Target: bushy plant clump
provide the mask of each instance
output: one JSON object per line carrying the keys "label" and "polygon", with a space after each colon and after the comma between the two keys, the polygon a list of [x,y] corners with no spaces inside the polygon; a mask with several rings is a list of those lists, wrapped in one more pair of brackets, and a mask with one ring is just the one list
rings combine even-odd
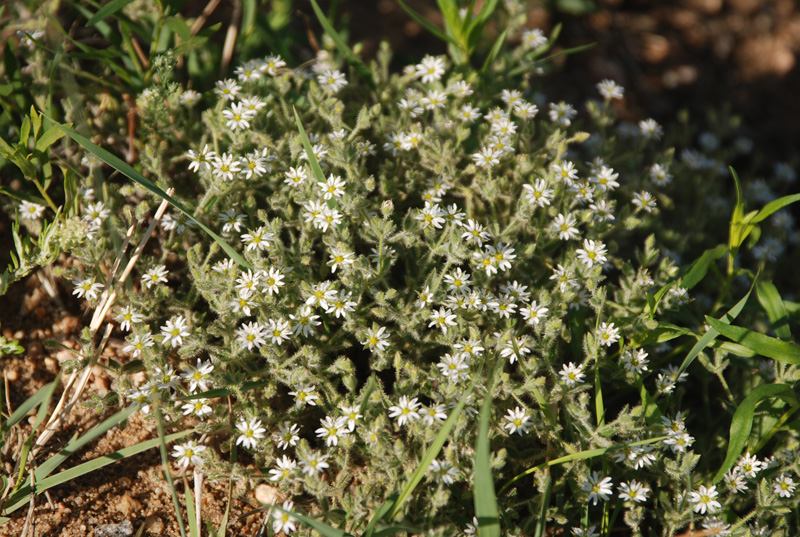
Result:
{"label": "bushy plant clump", "polygon": [[[139,96],[142,172],[191,211],[166,210],[156,231],[159,241],[138,259],[132,286],[120,286],[112,315],[128,343],[123,352],[131,358],[115,384],[126,403],[154,416],[154,402],[173,428],[195,428],[196,435],[173,446],[176,471],[199,470],[211,479],[234,475],[242,491],[263,481],[277,488],[280,501],[357,534],[381,503],[411,477],[446,419],[463,399],[465,408],[402,513],[404,522],[431,535],[475,534],[473,473],[479,408],[490,401],[491,471],[498,493],[503,534],[520,536],[563,531],[565,535],[605,535],[624,524],[633,535],[671,535],[692,524],[731,535],[786,535],[797,526],[797,430],[783,425],[800,405],[792,393],[800,361],[771,355],[723,331],[742,310],[723,317],[756,284],[755,270],[740,266],[775,261],[796,232],[786,212],[760,220],[758,232],[721,246],[734,208],[726,162],[750,150],[728,122],[700,139],[702,150],[674,151],[685,131],[645,119],[636,125],[618,125],[614,106],[625,90],[610,80],[601,81],[585,113],[549,95],[538,83],[541,58],[552,43],[538,30],[519,34],[518,47],[500,54],[486,74],[432,55],[393,74],[386,46],[368,72],[375,89],[326,49],[309,65],[289,66],[277,55],[246,62],[205,96],[170,81],[171,56],[161,57],[160,82]],[[75,294],[96,305],[129,225],[147,219],[160,200],[141,187],[102,188],[110,172],[93,154],[85,155],[83,192],[75,213],[53,233],[77,261],[64,275],[74,282]],[[732,412],[755,388],[780,385],[791,388],[754,420],[748,451],[726,460]],[[773,319],[753,306],[736,323],[763,330]],[[289,515],[276,510],[274,531],[312,533]],[[242,256],[237,262],[194,222],[214,230]],[[711,329],[732,341],[708,338],[693,361],[684,359]],[[23,203],[20,218],[38,219],[44,209]],[[783,189],[795,179],[789,167],[782,166]],[[130,241],[134,245],[146,230],[139,225]],[[750,198],[765,203],[777,197],[772,193]],[[775,287],[758,287],[759,300]]]}

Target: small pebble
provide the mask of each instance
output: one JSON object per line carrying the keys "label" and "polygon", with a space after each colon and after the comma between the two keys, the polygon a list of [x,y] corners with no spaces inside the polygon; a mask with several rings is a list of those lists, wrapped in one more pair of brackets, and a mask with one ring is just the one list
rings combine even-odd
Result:
{"label": "small pebble", "polygon": [[128,537],[132,536],[134,532],[132,523],[127,520],[122,523],[116,524],[107,524],[96,526],[94,532],[94,537]]}
{"label": "small pebble", "polygon": [[268,505],[276,502],[279,492],[280,491],[276,488],[266,484],[260,484],[255,488],[254,492],[256,499],[262,504]]}
{"label": "small pebble", "polygon": [[12,369],[7,371],[6,371],[5,375],[9,382],[15,382],[19,377],[18,371]]}
{"label": "small pebble", "polygon": [[152,515],[145,519],[144,526],[148,533],[159,535],[164,531],[164,524],[160,517]]}

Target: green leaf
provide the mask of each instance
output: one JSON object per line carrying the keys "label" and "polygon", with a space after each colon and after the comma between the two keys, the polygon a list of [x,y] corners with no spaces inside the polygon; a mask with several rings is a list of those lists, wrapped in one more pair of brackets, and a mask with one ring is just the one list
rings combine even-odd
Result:
{"label": "green leaf", "polygon": [[481,73],[485,75],[495,60],[501,49],[505,41],[508,30],[509,29],[505,29],[498,37],[495,42],[487,57],[481,70]]}
{"label": "green leaf", "polygon": [[370,70],[363,62],[347,45],[336,30],[333,27],[315,0],[310,0],[312,7],[324,30],[329,35],[340,52],[352,66],[361,79],[365,81],[371,88],[375,89],[375,83]]}
{"label": "green leaf", "polygon": [[793,195],[785,196],[771,202],[766,205],[760,210],[755,213],[753,217],[749,218],[745,218],[745,223],[752,224],[759,223],[779,210],[787,206],[800,200],[800,194],[795,194]]}
{"label": "green leaf", "polygon": [[722,335],[743,346],[754,351],[760,355],[771,358],[778,361],[795,365],[800,365],[800,347],[792,343],[780,340],[742,327],[732,326],[706,315],[706,321],[717,331]]}
{"label": "green leaf", "polygon": [[93,26],[107,17],[121,10],[134,0],[112,0],[99,9],[86,23],[85,27]]}
{"label": "green leaf", "polygon": [[757,297],[762,307],[769,317],[772,327],[779,338],[785,341],[791,341],[792,336],[789,324],[789,319],[787,311],[783,301],[775,285],[770,282],[760,282],[757,286]]}
{"label": "green leaf", "polygon": [[474,488],[473,492],[475,511],[478,521],[478,537],[500,537],[499,513],[490,461],[489,426],[491,418],[493,385],[494,381],[490,378],[484,402],[480,411],[475,451],[474,474]]}
{"label": "green leaf", "polygon": [[456,47],[460,48],[460,44],[455,39],[444,32],[411,8],[402,0],[397,0],[400,5],[406,12],[411,17],[422,26],[441,40],[449,43]]}
{"label": "green leaf", "polygon": [[51,382],[45,385],[34,394],[24,401],[0,427],[0,438],[3,438],[10,429],[22,421],[32,409],[41,404],[52,390],[54,383]]}
{"label": "green leaf", "polygon": [[555,459],[546,462],[531,468],[516,476],[508,482],[500,489],[499,494],[501,494],[510,488],[511,485],[524,477],[532,474],[539,470],[577,460],[583,460],[599,456],[611,451],[622,449],[626,447],[652,444],[663,441],[667,436],[658,437],[630,443],[615,445],[604,448],[599,448],[577,452]]}
{"label": "green leaf", "polygon": [[[677,374],[678,378],[696,358],[702,350],[708,346],[720,333],[712,326],[698,341],[692,348],[682,363]],[[719,320],[720,323],[729,324],[740,314],[748,300],[758,280],[758,274],[751,287],[745,296],[724,315]]]}
{"label": "green leaf", "polygon": [[302,122],[296,108],[293,108],[297,127],[311,168],[315,179],[319,183],[325,183],[325,176],[313,152],[312,146],[303,126]]}
{"label": "green leaf", "polygon": [[480,375],[478,373],[470,386],[463,394],[460,401],[453,410],[426,452],[409,481],[403,489],[393,505],[391,510],[388,515],[387,519],[392,520],[402,507],[403,504],[423,478],[433,460],[437,457],[447,438],[454,427],[459,416],[466,404],[467,398],[472,392]]}
{"label": "green leaf", "polygon": [[166,200],[195,223],[216,242],[221,246],[231,259],[244,268],[252,269],[251,265],[231,246],[221,237],[194,217],[192,213],[179,202],[165,192],[158,186],[132,167],[117,157],[66,126],[62,124],[61,128],[76,142],[104,162],[148,190]]}
{"label": "green leaf", "polygon": [[796,406],[798,402],[791,387],[783,384],[769,384],[756,387],[742,402],[737,408],[732,419],[727,453],[725,461],[713,479],[714,484],[718,483],[729,469],[733,467],[744,449],[751,432],[754,416],[755,408],[760,401],[766,398],[779,397]]}
{"label": "green leaf", "polygon": [[[45,132],[42,135],[37,141],[35,147],[36,151],[44,151],[66,134],[58,125],[54,125]],[[73,123],[67,123],[67,127],[71,127]]]}
{"label": "green leaf", "polygon": [[680,282],[680,286],[690,290],[701,281],[706,275],[710,265],[715,261],[725,255],[728,251],[727,245],[718,245],[717,247],[707,250],[695,261],[691,265],[686,274],[681,277]]}

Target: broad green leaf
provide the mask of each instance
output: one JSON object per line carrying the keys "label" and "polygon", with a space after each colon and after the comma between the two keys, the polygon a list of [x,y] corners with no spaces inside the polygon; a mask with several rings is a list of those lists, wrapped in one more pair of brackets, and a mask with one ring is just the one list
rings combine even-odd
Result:
{"label": "broad green leaf", "polygon": [[166,200],[195,223],[216,242],[220,245],[229,257],[242,267],[252,269],[251,265],[231,246],[222,238],[198,220],[194,216],[188,209],[154,183],[132,167],[117,157],[66,126],[62,124],[61,128],[76,142],[104,162],[148,190]]}
{"label": "broad green leaf", "polygon": [[402,506],[423,478],[433,460],[437,457],[440,451],[447,439],[464,407],[466,406],[467,398],[472,392],[477,381],[481,377],[478,373],[469,388],[464,392],[459,402],[453,410],[426,452],[409,481],[403,489],[394,503],[387,517],[387,520],[392,520],[402,507]]}
{"label": "broad green leaf", "polygon": [[474,485],[473,494],[476,516],[478,520],[478,537],[500,537],[499,512],[490,462],[489,427],[491,418],[493,386],[494,382],[492,377],[489,381],[484,402],[480,411],[475,451],[474,474]]}
{"label": "broad green leaf", "polygon": [[86,23],[86,27],[92,26],[122,9],[134,0],[112,0],[99,9]]}
{"label": "broad green leaf", "polygon": [[400,5],[406,12],[410,16],[418,23],[441,40],[449,43],[456,47],[460,47],[460,44],[455,39],[444,32],[411,8],[402,0],[397,0]]}
{"label": "broad green leaf", "polygon": [[[702,350],[708,346],[720,333],[712,327],[704,334],[692,348],[682,363],[677,374],[678,377],[683,373],[696,358]],[[745,296],[724,315],[719,320],[720,323],[729,324],[740,314],[748,300],[758,280],[757,274],[752,285]]]}
{"label": "broad green leaf", "polygon": [[[50,147],[54,143],[65,135],[65,133],[58,125],[54,125],[45,132],[42,135],[37,141],[34,148],[38,151],[43,151]],[[71,127],[73,123],[67,123],[67,127]]]}
{"label": "broad green leaf", "polygon": [[680,286],[690,290],[701,281],[706,275],[710,265],[715,261],[725,255],[728,251],[727,245],[718,245],[717,247],[707,250],[691,265],[686,274],[681,277],[680,282]]}
{"label": "broad green leaf", "polygon": [[329,35],[340,52],[352,66],[361,79],[365,81],[371,88],[375,88],[375,84],[370,70],[363,62],[347,45],[336,30],[333,27],[315,0],[310,0],[313,9],[325,32]]}
{"label": "broad green leaf", "polygon": [[737,408],[732,419],[726,459],[714,478],[713,483],[718,483],[729,469],[733,467],[744,449],[752,429],[755,408],[760,401],[766,398],[779,397],[796,406],[798,402],[791,387],[783,384],[769,384],[759,386],[752,390]]}
{"label": "broad green leaf", "polygon": [[668,436],[661,436],[654,438],[648,439],[627,444],[614,445],[606,448],[601,448],[582,451],[574,453],[555,459],[546,462],[528,469],[524,472],[516,476],[504,485],[497,494],[501,494],[510,488],[511,485],[517,481],[542,469],[578,460],[583,460],[599,456],[611,451],[622,449],[626,447],[633,446],[647,445],[663,441]]}
{"label": "broad green leaf", "polygon": [[770,282],[760,282],[757,286],[757,297],[762,307],[769,317],[772,327],[779,338],[785,341],[791,341],[792,336],[789,324],[789,319],[787,311],[783,301],[775,285]]}
{"label": "broad green leaf", "polygon": [[795,365],[800,365],[800,347],[792,343],[780,340],[742,327],[730,325],[706,315],[706,321],[711,327],[722,335],[743,346],[754,351],[760,355],[771,358],[778,361]]}

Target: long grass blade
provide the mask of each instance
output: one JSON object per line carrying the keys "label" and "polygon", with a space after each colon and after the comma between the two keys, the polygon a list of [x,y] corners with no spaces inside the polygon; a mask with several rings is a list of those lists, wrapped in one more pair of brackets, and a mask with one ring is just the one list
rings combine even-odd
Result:
{"label": "long grass blade", "polygon": [[716,331],[722,335],[743,346],[754,351],[760,355],[782,362],[795,365],[800,365],[800,347],[790,342],[782,341],[742,327],[730,325],[706,315],[706,322]]}
{"label": "long grass blade", "polygon": [[791,404],[798,405],[798,401],[791,387],[783,384],[770,384],[756,387],[742,402],[737,408],[732,419],[726,459],[714,477],[713,484],[721,481],[724,475],[736,462],[743,451],[752,429],[755,409],[759,402],[766,398],[780,397]]}
{"label": "long grass blade", "polygon": [[148,190],[166,200],[195,223],[216,242],[220,245],[229,257],[242,267],[252,269],[251,265],[231,246],[221,237],[194,217],[193,213],[163,190],[132,167],[117,157],[61,123],[60,128],[77,143],[113,168]]}
{"label": "long grass blade", "polygon": [[475,450],[474,475],[474,489],[473,493],[475,510],[478,521],[478,537],[500,537],[499,512],[490,462],[489,427],[491,418],[493,378],[489,382],[484,402],[480,411],[478,429]]}
{"label": "long grass blade", "polygon": [[460,44],[455,39],[444,32],[411,8],[402,0],[398,0],[398,2],[403,9],[409,16],[430,32],[441,40],[449,43],[456,47],[460,47]]}
{"label": "long grass blade", "polygon": [[103,6],[86,22],[86,27],[92,26],[119,11],[134,0],[112,0]]}

